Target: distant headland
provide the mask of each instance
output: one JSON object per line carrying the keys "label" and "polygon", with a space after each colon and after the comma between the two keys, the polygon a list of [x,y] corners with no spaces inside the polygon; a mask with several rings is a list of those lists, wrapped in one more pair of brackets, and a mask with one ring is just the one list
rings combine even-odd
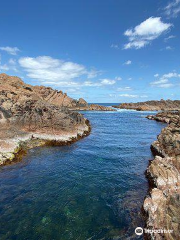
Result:
{"label": "distant headland", "polygon": [[161,99],[160,101],[156,100],[142,102],[132,103],[124,103],[117,105],[113,106],[114,108],[121,109],[128,109],[140,111],[157,111],[174,110],[180,110],[180,100],[165,100]]}

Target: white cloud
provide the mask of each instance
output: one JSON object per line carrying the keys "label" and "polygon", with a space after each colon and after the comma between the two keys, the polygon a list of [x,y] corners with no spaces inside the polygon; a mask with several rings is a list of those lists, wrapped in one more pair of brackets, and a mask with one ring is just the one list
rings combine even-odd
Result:
{"label": "white cloud", "polygon": [[[150,85],[154,87],[165,88],[170,88],[175,86],[176,85],[172,83],[168,80],[172,78],[178,79],[176,78],[180,78],[180,74],[179,74],[175,72],[171,72],[166,74],[165,74],[161,76],[159,80],[151,82]],[[154,76],[156,77],[155,74]]]}
{"label": "white cloud", "polygon": [[170,41],[168,40],[172,39],[176,37],[173,35],[171,35],[164,39],[165,42]]}
{"label": "white cloud", "polygon": [[51,81],[43,81],[43,84],[50,85],[50,86],[54,86],[59,87],[57,86],[64,87],[78,87],[81,85],[79,83],[71,81],[67,81],[59,82],[53,81],[55,82]]}
{"label": "white cloud", "polygon": [[169,3],[164,9],[165,14],[170,18],[171,17],[177,17],[180,12],[180,0],[174,0],[170,2]]}
{"label": "white cloud", "polygon": [[170,83],[167,83],[163,84],[159,84],[158,87],[161,88],[170,88],[174,86],[174,84]]}
{"label": "white cloud", "polygon": [[159,74],[155,74],[154,77],[159,77]]}
{"label": "white cloud", "polygon": [[163,84],[168,82],[168,79],[160,79],[160,80],[149,83],[152,85],[156,85]]}
{"label": "white cloud", "polygon": [[133,61],[129,60],[125,62],[124,65],[131,65],[133,63],[131,62]]}
{"label": "white cloud", "polygon": [[166,46],[166,50],[172,50],[174,49],[170,46]]}
{"label": "white cloud", "polygon": [[141,95],[131,94],[123,93],[125,94],[109,94],[110,97],[117,98],[121,97],[130,98],[146,98],[149,96],[145,95]]}
{"label": "white cloud", "polygon": [[97,87],[101,86],[101,84],[97,82],[98,83],[90,81],[85,81],[85,82],[81,84],[81,86],[92,87]]}
{"label": "white cloud", "polygon": [[123,97],[132,98],[138,98],[139,96],[138,95],[126,94],[120,94],[119,97]]}
{"label": "white cloud", "polygon": [[27,57],[23,57],[19,59],[19,63],[22,68],[27,72],[27,76],[30,78],[35,79],[47,84],[52,84],[61,86],[68,85],[72,84],[72,80],[82,77],[83,75],[87,77],[88,78],[93,78],[97,76],[97,71],[93,70],[87,70],[85,66],[72,62],[70,62],[58,59],[55,59],[49,56],[40,56],[35,58]]}
{"label": "white cloud", "polygon": [[12,55],[17,55],[17,54],[20,50],[16,47],[10,47],[6,46],[8,47],[0,47],[0,50],[5,51],[9,54]]}
{"label": "white cloud", "polygon": [[128,37],[129,42],[128,43],[124,45],[124,49],[128,49],[132,48],[139,49],[146,46],[148,44],[152,41],[157,38],[163,33],[170,29],[170,26],[171,28],[172,24],[162,22],[160,17],[150,17],[143,22],[138,25],[133,29],[129,29],[125,31],[124,35]]}
{"label": "white cloud", "polygon": [[10,70],[17,72],[18,71],[16,67],[16,61],[13,59],[12,58],[10,59],[9,60],[7,63],[3,64],[1,64],[1,54],[0,57],[0,71],[2,72],[6,72]]}
{"label": "white cloud", "polygon": [[90,78],[94,78],[98,76],[100,73],[101,75],[101,71],[98,71],[93,69],[87,72],[87,77]]}
{"label": "white cloud", "polygon": [[129,79],[128,77],[128,80],[132,80],[131,76]]}
{"label": "white cloud", "polygon": [[124,49],[129,49],[133,48],[138,49],[145,47],[149,42],[148,41],[136,40],[137,41],[132,41],[124,45]]}
{"label": "white cloud", "polygon": [[[28,77],[32,79],[39,80],[43,84],[51,86],[66,87],[93,87],[107,86],[114,85],[118,81],[122,79],[119,77],[114,78],[116,79],[111,79],[105,78],[94,81],[87,80],[83,82],[82,78],[86,77],[87,79],[95,77],[100,73],[95,70],[89,70],[83,65],[78,64],[73,62],[67,62],[63,60],[53,58],[49,56],[40,56],[35,58],[27,57],[23,57],[18,60],[19,64],[27,74]],[[10,59],[9,62],[12,66],[17,63],[13,60],[15,59]]]}
{"label": "white cloud", "polygon": [[122,88],[117,88],[117,91],[131,91],[133,89],[130,87],[120,87]]}
{"label": "white cloud", "polygon": [[115,80],[107,79],[101,79],[101,84],[104,85],[112,85],[116,83],[116,81]]}
{"label": "white cloud", "polygon": [[116,82],[116,80],[108,79],[100,79],[100,81],[98,82],[86,81],[81,84],[81,86],[94,87],[99,87],[103,86],[114,85]]}
{"label": "white cloud", "polygon": [[8,65],[6,64],[2,65],[0,65],[0,71],[4,72],[2,71],[8,71],[9,69]]}
{"label": "white cloud", "polygon": [[171,72],[167,74],[165,74],[161,77],[166,78],[176,78],[180,77],[180,74],[178,74],[175,72]]}

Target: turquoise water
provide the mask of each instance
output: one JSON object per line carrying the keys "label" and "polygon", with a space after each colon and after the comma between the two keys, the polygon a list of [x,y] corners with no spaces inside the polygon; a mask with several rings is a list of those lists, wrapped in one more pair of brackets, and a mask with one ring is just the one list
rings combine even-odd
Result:
{"label": "turquoise water", "polygon": [[6,240],[84,240],[137,239],[134,235],[134,228],[138,226],[143,226],[143,220],[141,214],[141,208],[144,197],[148,190],[148,185],[144,173],[148,164],[148,160],[152,158],[150,147],[151,142],[154,141],[164,125],[160,123],[146,119],[147,112],[123,111],[116,112],[84,112],[84,115],[91,121],[92,127],[92,131],[91,135],[77,142],[70,146],[56,147],[41,147],[30,150],[21,162],[0,168],[0,240]]}

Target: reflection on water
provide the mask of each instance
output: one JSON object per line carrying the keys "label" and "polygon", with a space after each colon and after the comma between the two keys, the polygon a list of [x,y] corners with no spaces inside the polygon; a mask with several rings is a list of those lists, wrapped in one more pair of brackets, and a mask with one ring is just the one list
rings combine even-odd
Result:
{"label": "reflection on water", "polygon": [[0,168],[0,240],[23,240],[27,239],[34,240],[72,240],[76,239],[80,240],[119,239],[137,239],[134,235],[134,228],[138,226],[143,226],[141,211],[141,206],[148,187],[144,172],[148,164],[148,160],[152,158],[150,150],[150,143],[155,140],[156,136],[164,125],[156,122],[147,120],[145,117],[147,113],[128,111],[121,111],[119,112],[84,112],[85,116],[91,121],[92,127],[92,132],[90,136],[70,146],[60,147],[43,147],[30,150],[21,162]]}

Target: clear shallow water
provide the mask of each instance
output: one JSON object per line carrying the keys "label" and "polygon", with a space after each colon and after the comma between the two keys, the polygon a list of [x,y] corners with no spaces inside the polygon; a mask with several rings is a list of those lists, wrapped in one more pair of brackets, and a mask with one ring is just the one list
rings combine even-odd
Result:
{"label": "clear shallow water", "polygon": [[70,146],[60,147],[43,147],[30,150],[21,162],[0,168],[0,239],[3,240],[72,240],[127,239],[137,239],[133,234],[135,226],[143,226],[143,223],[140,212],[144,197],[148,189],[147,180],[145,179],[144,172],[148,164],[148,160],[152,158],[150,147],[151,142],[154,141],[164,125],[159,123],[145,119],[148,112],[120,111],[118,112],[84,112],[85,116],[91,121],[92,127],[92,131],[91,135]]}

